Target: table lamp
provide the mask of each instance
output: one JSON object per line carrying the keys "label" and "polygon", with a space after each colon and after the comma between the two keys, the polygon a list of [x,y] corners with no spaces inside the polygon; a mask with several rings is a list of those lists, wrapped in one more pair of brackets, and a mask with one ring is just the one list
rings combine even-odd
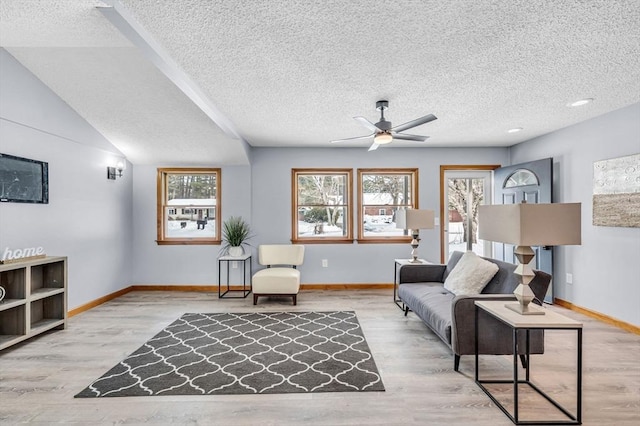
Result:
{"label": "table lamp", "polygon": [[435,214],[434,210],[401,209],[396,212],[396,228],[408,230],[412,237],[411,245],[412,249],[411,254],[412,258],[409,262],[414,263],[423,263],[418,258],[417,249],[420,241],[419,234],[419,229],[433,229],[435,224],[434,222]]}
{"label": "table lamp", "polygon": [[535,296],[529,285],[535,274],[529,264],[535,256],[532,246],[581,245],[581,203],[566,203],[532,204],[524,202],[520,204],[496,205],[480,205],[478,213],[478,228],[479,238],[484,240],[511,244],[515,245],[514,254],[519,263],[514,273],[519,276],[520,283],[513,293],[519,303],[510,303],[505,306],[523,315],[544,314],[544,310],[532,309],[529,305]]}

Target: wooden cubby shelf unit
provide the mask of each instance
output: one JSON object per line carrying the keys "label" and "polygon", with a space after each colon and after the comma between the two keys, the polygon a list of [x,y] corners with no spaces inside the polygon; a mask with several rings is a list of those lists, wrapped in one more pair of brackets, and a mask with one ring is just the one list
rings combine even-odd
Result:
{"label": "wooden cubby shelf unit", "polygon": [[67,257],[46,257],[39,259],[0,265],[0,284],[6,291],[5,297],[0,303],[0,350],[8,347],[51,329],[65,329],[67,322]]}

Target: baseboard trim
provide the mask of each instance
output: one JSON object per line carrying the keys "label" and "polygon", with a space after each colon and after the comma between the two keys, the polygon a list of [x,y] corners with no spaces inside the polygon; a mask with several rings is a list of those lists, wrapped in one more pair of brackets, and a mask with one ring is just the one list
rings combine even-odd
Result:
{"label": "baseboard trim", "polygon": [[[200,292],[218,292],[218,285],[131,285],[131,286],[109,294],[94,300],[68,311],[68,317],[72,317],[121,296],[133,291],[177,291]],[[361,284],[301,284],[301,290],[347,290],[392,289],[394,285],[387,283],[365,283]],[[244,286],[236,285],[231,285],[228,290],[235,291],[242,291]]]}
{"label": "baseboard trim", "polygon": [[[206,285],[132,285],[130,288],[134,291],[176,291],[199,292],[218,292],[218,286]],[[235,286],[231,286],[231,290],[235,290]],[[242,286],[237,286],[239,290],[242,290]]]}
{"label": "baseboard trim", "polygon": [[[393,289],[393,283],[365,283],[343,284],[324,284],[318,283],[316,284],[301,284],[300,289],[303,290],[346,290]],[[218,292],[218,285],[134,285],[130,287],[132,291],[183,291],[206,292]],[[243,285],[231,285],[228,290],[235,291],[239,291],[243,290]],[[227,288],[224,286],[223,290]]]}
{"label": "baseboard trim", "polygon": [[[94,300],[68,311],[68,317],[72,317],[121,296],[133,291],[179,291],[202,292],[218,292],[218,285],[133,285]],[[640,335],[640,327],[634,325],[592,310],[575,305],[572,303],[555,297],[554,303],[560,306],[585,315],[603,322],[617,327],[635,334]],[[389,283],[361,283],[357,284],[301,284],[301,290],[360,290],[383,289],[392,289],[395,284]],[[231,285],[229,290],[241,291],[244,287]]]}
{"label": "baseboard trim", "polygon": [[353,284],[301,284],[301,290],[351,290],[390,289],[394,287],[393,283],[355,283]]}
{"label": "baseboard trim", "polygon": [[640,327],[634,325],[617,319],[592,310],[575,305],[572,303],[558,298],[554,298],[554,303],[560,306],[585,315],[603,322],[617,327],[638,335],[640,335]]}
{"label": "baseboard trim", "polygon": [[68,311],[68,317],[72,317],[114,299],[128,293],[132,290],[132,286],[125,288],[109,294],[89,302],[73,309]]}

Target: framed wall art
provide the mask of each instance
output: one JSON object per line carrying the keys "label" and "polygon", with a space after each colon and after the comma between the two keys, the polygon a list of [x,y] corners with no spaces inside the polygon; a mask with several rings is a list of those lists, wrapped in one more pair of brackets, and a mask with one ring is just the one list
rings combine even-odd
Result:
{"label": "framed wall art", "polygon": [[640,227],[640,154],[626,156],[594,162],[593,175],[593,225],[598,226],[623,227]]}

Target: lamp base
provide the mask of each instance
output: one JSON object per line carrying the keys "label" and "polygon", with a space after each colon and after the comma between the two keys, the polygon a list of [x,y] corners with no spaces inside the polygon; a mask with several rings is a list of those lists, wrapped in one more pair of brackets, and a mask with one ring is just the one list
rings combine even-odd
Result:
{"label": "lamp base", "polygon": [[525,306],[519,303],[506,303],[504,306],[509,309],[514,311],[522,315],[545,315],[543,308],[538,307],[529,305]]}

